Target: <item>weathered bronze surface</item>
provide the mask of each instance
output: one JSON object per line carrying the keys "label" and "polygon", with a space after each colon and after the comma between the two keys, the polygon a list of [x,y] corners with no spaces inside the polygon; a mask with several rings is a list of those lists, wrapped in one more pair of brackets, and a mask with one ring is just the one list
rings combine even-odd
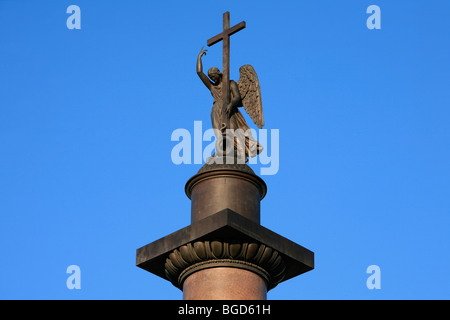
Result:
{"label": "weathered bronze surface", "polygon": [[218,160],[213,157],[220,157],[227,156],[232,158],[236,158],[235,162],[246,162],[248,156],[254,157],[262,151],[263,147],[253,137],[250,129],[238,108],[243,106],[254,122],[261,129],[264,125],[260,85],[257,75],[254,69],[251,65],[245,65],[240,68],[240,79],[236,82],[229,79],[230,67],[230,36],[246,27],[244,21],[230,28],[230,15],[227,11],[223,16],[223,32],[207,41],[208,47],[220,41],[223,41],[223,74],[217,67],[213,67],[208,70],[208,76],[203,73],[202,56],[206,54],[207,50],[202,48],[197,58],[197,73],[204,84],[210,91],[214,100],[211,115],[212,126],[215,132],[216,140],[216,151],[214,155],[207,160],[209,164]]}
{"label": "weathered bronze surface", "polygon": [[[229,79],[230,81],[230,36],[239,31],[245,28],[246,25],[244,21],[230,28],[230,13],[226,11],[223,15],[223,32],[213,37],[207,41],[207,45],[211,46],[221,41],[223,42],[223,76],[222,99],[222,123],[224,123],[227,129],[229,127],[229,120],[226,114],[226,108],[230,100]],[[203,82],[205,77],[199,74]],[[205,54],[207,52],[202,50]]]}

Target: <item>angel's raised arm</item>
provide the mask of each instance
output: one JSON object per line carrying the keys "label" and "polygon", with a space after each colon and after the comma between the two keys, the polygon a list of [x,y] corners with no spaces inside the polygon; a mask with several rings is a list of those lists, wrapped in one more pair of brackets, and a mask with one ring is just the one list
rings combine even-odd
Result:
{"label": "angel's raised arm", "polygon": [[206,55],[206,51],[208,51],[202,47],[201,51],[198,56],[197,61],[197,73],[200,78],[205,85],[210,91],[211,89],[212,83],[209,79],[206,74],[203,73],[203,69],[201,57],[204,55]]}

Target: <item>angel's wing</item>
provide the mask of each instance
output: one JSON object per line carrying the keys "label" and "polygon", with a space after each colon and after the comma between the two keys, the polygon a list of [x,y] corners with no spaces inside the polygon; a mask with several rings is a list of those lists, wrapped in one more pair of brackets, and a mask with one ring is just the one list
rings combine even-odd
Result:
{"label": "angel's wing", "polygon": [[264,120],[262,106],[261,94],[259,81],[256,73],[254,69],[251,65],[244,65],[239,69],[240,73],[240,78],[238,82],[237,82],[239,89],[243,105],[246,111],[257,126],[258,128],[262,128],[264,125]]}

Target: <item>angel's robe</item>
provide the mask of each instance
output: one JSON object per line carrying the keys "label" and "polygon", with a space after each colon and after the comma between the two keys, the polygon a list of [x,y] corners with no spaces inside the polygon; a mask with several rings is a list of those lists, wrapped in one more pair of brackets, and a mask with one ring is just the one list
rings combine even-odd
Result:
{"label": "angel's robe", "polygon": [[[228,132],[233,135],[238,139],[234,139],[238,156],[241,155],[247,157],[254,157],[260,153],[263,149],[259,142],[253,138],[250,127],[247,124],[243,116],[238,108],[233,108],[233,110],[230,114],[230,127]],[[222,105],[223,101],[222,96],[223,92],[222,87],[222,81],[220,84],[211,86],[211,93],[214,99],[211,115],[212,126],[216,133],[216,139],[222,139],[221,131],[220,131],[222,123]]]}

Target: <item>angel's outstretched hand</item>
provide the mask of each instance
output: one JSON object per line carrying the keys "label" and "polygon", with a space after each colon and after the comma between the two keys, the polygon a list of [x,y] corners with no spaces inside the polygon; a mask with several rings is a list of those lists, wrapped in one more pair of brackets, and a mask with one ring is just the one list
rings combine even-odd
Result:
{"label": "angel's outstretched hand", "polygon": [[199,57],[204,56],[202,55],[206,55],[207,50],[206,49],[205,50],[203,46],[200,53],[199,52]]}

